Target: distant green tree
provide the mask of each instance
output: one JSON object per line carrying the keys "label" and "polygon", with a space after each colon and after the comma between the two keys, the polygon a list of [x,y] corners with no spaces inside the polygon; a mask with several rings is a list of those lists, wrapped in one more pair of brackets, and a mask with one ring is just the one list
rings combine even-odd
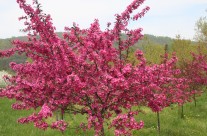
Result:
{"label": "distant green tree", "polygon": [[[154,43],[154,41],[150,40],[152,39],[147,36],[149,35],[144,35],[144,37],[142,39],[141,44],[140,42],[138,48],[144,52],[144,55],[148,64],[156,64],[154,63],[159,64],[161,61],[161,57],[160,57],[163,53],[164,55],[164,46]],[[139,62],[136,57],[135,54],[136,48],[130,48],[129,53],[127,60],[129,62],[133,64],[133,65],[137,65]]]}
{"label": "distant green tree", "polygon": [[175,52],[178,59],[178,64],[180,68],[182,64],[183,65],[184,62],[188,60],[188,61],[192,60],[192,57],[191,52],[197,52],[198,46],[192,44],[192,42],[190,40],[182,39],[180,35],[178,35],[177,34],[176,39],[173,40],[172,47],[172,52]]}
{"label": "distant green tree", "polygon": [[158,64],[160,63],[162,58],[160,56],[164,54],[164,45],[165,44],[161,45],[155,42],[147,35],[146,34],[142,40],[141,48],[143,51],[148,64]]}
{"label": "distant green tree", "polygon": [[207,17],[206,16],[204,17],[200,17],[200,19],[196,22],[195,29],[196,32],[195,37],[196,41],[206,44],[207,42]]}

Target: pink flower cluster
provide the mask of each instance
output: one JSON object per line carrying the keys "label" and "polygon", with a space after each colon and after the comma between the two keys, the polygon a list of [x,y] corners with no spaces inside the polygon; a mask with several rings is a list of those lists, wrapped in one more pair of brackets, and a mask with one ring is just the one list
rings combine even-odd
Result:
{"label": "pink flower cluster", "polygon": [[137,115],[137,112],[130,112],[127,114],[119,114],[112,122],[111,126],[115,127],[114,135],[115,134],[117,136],[126,135],[130,136],[128,135],[131,135],[131,131],[136,130],[138,130],[144,127],[144,123],[145,122],[141,121],[139,123],[135,120],[134,115]]}
{"label": "pink flower cluster", "polygon": [[51,117],[53,114],[51,110],[47,104],[44,104],[41,109],[39,113],[37,114],[40,116],[44,118]]}
{"label": "pink flower cluster", "polygon": [[68,125],[65,121],[61,120],[59,120],[57,121],[52,123],[51,128],[53,129],[57,129],[61,131],[65,131]]}

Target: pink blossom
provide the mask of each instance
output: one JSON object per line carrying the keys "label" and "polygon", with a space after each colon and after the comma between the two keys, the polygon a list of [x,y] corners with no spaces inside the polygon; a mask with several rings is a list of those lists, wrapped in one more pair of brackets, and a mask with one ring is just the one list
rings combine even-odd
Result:
{"label": "pink blossom", "polygon": [[51,126],[52,129],[57,129],[61,131],[65,131],[65,129],[66,129],[68,125],[65,121],[61,120],[55,122],[53,122]]}
{"label": "pink blossom", "polygon": [[39,113],[38,114],[38,115],[43,117],[44,118],[51,117],[53,115],[51,110],[46,103],[42,106],[42,107]]}

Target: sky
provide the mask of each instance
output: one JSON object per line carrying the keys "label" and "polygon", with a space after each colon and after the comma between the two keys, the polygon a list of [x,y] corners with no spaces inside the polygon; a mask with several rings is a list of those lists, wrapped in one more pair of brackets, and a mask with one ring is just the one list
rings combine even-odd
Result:
{"label": "sky", "polygon": [[[139,28],[143,28],[143,34],[152,34],[156,36],[166,36],[174,38],[179,34],[182,38],[189,39],[193,40],[195,33],[195,29],[194,31],[196,21],[201,17],[207,16],[207,0],[146,0],[145,3],[134,13],[141,11],[143,7],[150,6],[150,11],[145,15],[146,16],[135,22],[130,22],[129,27],[130,29]],[[125,10],[125,8],[134,0],[57,0],[39,0],[42,6],[44,13],[50,14],[53,19],[53,23],[56,28],[56,32],[63,32],[65,26],[72,26],[73,22],[76,22],[80,28],[88,28],[95,19],[99,19],[100,25],[103,31],[105,29],[108,22],[115,22],[114,14],[120,13]],[[16,2],[16,0],[0,0],[0,39],[8,38],[16,36],[27,35],[19,30],[25,28],[22,21],[18,21],[18,17],[25,15]],[[31,0],[27,0],[27,1],[31,3]]]}

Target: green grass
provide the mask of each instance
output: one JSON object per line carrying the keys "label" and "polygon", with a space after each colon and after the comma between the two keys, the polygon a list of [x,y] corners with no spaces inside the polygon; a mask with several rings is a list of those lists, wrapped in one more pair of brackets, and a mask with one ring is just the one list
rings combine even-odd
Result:
{"label": "green grass", "polygon": [[[11,109],[11,105],[14,101],[15,100],[10,100],[3,98],[5,99],[0,99],[0,136],[91,136],[94,134],[93,130],[90,130],[86,132],[82,131],[83,130],[77,131],[76,129],[72,129],[68,130],[63,133],[60,132],[60,131],[49,129],[45,131],[38,129],[33,126],[33,124],[21,124],[17,123],[17,119],[21,117],[26,117],[26,116],[31,114],[33,111],[19,111],[13,110]],[[76,116],[71,118],[71,116],[64,117],[70,122],[70,126],[73,127],[73,125],[77,125],[82,122],[86,122],[86,119],[82,116],[78,115]],[[54,118],[52,119],[48,119],[49,122],[53,120],[54,120]]]}
{"label": "green grass", "polygon": [[[181,119],[178,110],[178,108],[175,104],[173,107],[167,108],[160,113],[161,125],[161,131],[160,135],[163,136],[207,136],[207,94],[205,93],[200,97],[198,99],[197,107],[194,106],[194,103],[188,103],[184,105],[184,119]],[[140,113],[138,119],[142,119],[145,123],[145,128],[139,131],[135,132],[134,131],[134,135],[149,136],[154,136],[158,135],[157,130],[157,122],[156,113],[152,113],[149,109],[143,108],[143,109],[146,113],[147,114]]]}
{"label": "green grass", "polygon": [[[181,119],[178,114],[178,108],[175,104],[173,107],[167,108],[160,113],[161,123],[161,131],[160,136],[207,136],[207,94],[205,93],[200,97],[198,98],[197,107],[192,103],[185,104],[184,109],[185,118]],[[20,117],[29,115],[33,111],[16,111],[11,109],[12,100],[4,99],[0,99],[0,136],[91,136],[95,133],[91,130],[85,132],[81,131],[77,131],[74,129],[68,130],[62,134],[61,132],[55,130],[49,129],[46,131],[40,130],[36,128],[31,124],[26,125],[18,124],[16,120]],[[133,136],[158,136],[157,129],[157,122],[156,113],[151,112],[150,109],[143,107],[140,108],[145,112],[141,113],[137,116],[137,120],[144,120],[145,124],[144,128],[139,131],[134,131]],[[83,121],[86,121],[84,117],[78,115],[71,118],[71,116],[66,116],[66,118],[70,123],[71,127],[78,124]],[[113,132],[106,129],[105,128],[107,136],[113,135]]]}

